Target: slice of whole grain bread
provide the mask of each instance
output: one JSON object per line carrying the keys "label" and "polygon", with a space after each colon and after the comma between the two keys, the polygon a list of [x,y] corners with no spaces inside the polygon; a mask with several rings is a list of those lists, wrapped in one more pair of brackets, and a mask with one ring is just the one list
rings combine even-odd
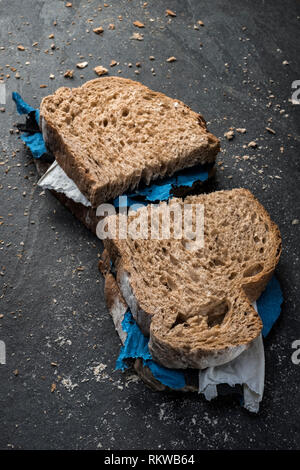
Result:
{"label": "slice of whole grain bread", "polygon": [[[143,333],[150,336],[149,347],[154,360],[168,368],[195,368],[199,369],[226,363],[238,356],[260,333],[263,324],[251,303],[258,298],[271,278],[281,253],[281,239],[279,230],[263,207],[247,189],[236,189],[203,195],[187,197],[184,201],[174,198],[168,204],[204,204],[204,247],[191,251],[188,247],[189,240],[171,238],[162,240],[152,239],[135,239],[129,236],[125,239],[107,239],[103,242],[117,273],[117,280],[121,293]],[[128,224],[143,213],[150,215],[151,204],[129,217]],[[120,216],[111,216],[110,220],[120,224]],[[167,205],[163,202],[158,208]],[[160,219],[161,227],[165,223]]]}
{"label": "slice of whole grain bread", "polygon": [[91,203],[93,207],[118,196],[127,190],[136,188],[141,181],[148,184],[152,181],[193,165],[213,162],[220,148],[218,139],[207,131],[206,124],[202,116],[192,110],[181,101],[172,99],[161,93],[156,92],[137,82],[117,77],[107,77],[89,81],[78,88],[59,88],[54,94],[43,98],[40,110],[40,124],[46,144],[60,165]]}

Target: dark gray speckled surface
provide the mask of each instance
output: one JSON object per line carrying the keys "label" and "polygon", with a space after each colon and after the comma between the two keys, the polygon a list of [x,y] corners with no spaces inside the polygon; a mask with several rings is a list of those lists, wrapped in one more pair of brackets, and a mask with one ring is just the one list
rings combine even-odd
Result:
{"label": "dark gray speckled surface", "polygon": [[[266,364],[265,395],[258,415],[252,415],[242,409],[235,397],[220,398],[209,403],[195,394],[153,393],[131,374],[123,375],[113,369],[120,345],[103,299],[103,281],[97,269],[97,257],[101,249],[100,242],[49,194],[43,194],[35,185],[37,178],[34,166],[21,141],[10,130],[19,119],[10,98],[0,116],[0,171],[1,231],[0,260],[1,272],[0,339],[6,343],[7,363],[0,366],[0,448],[24,449],[292,449],[299,448],[300,366],[292,363],[292,342],[300,337],[299,272],[299,225],[291,222],[300,218],[299,149],[299,124],[300,106],[291,104],[292,82],[300,78],[299,61],[299,28],[300,6],[296,0],[280,1],[157,1],[150,0],[145,8],[142,1],[108,1],[108,8],[98,1],[72,0],[73,8],[66,8],[63,1],[0,0],[0,73],[4,73],[8,96],[15,89],[33,106],[38,106],[42,97],[61,86],[75,86],[94,77],[93,67],[100,64],[110,69],[108,73],[136,79],[155,89],[182,100],[204,115],[211,131],[221,138],[222,145],[215,187],[221,189],[243,186],[252,190],[279,225],[283,239],[283,254],[277,271],[284,293],[285,300],[281,317],[265,342]],[[245,134],[236,134],[232,141],[227,141],[223,134],[231,127],[248,129]],[[62,77],[67,68],[76,70],[72,81]],[[130,40],[134,31],[144,34],[144,41]],[[165,7],[177,12],[176,18],[166,18]],[[146,28],[138,30],[131,23],[136,20],[144,22]],[[103,25],[103,36],[94,35],[92,28]],[[89,66],[82,70],[76,69],[76,63],[87,60]],[[248,148],[247,144],[255,139],[258,148]],[[165,61],[171,55],[178,59],[173,64]],[[194,29],[197,20],[202,20],[205,26]],[[120,63],[113,68],[109,67],[111,59]],[[265,131],[266,126],[275,130],[275,135]],[[107,30],[110,23],[115,23],[115,30]],[[25,47],[25,51],[17,50],[18,43]],[[50,393],[53,382],[57,389]]]}

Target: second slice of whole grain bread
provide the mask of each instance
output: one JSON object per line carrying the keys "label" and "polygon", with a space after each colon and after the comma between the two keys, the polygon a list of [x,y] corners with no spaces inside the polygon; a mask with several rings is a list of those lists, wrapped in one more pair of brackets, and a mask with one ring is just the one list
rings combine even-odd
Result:
{"label": "second slice of whole grain bread", "polygon": [[88,199],[94,207],[120,195],[127,190],[136,188],[141,181],[147,184],[154,180],[191,166],[213,162],[220,148],[219,141],[214,135],[208,132],[203,117],[178,100],[174,100],[161,93],[156,92],[137,82],[117,77],[108,77],[92,80],[77,88],[59,88],[54,94],[43,98],[40,110],[42,132],[47,146],[54,154],[58,163]]}
{"label": "second slice of whole grain bread", "polygon": [[[175,198],[154,208],[150,205],[129,216],[128,228],[133,220],[145,220],[145,227],[150,230],[151,212],[172,205],[204,205],[204,246],[193,250],[189,249],[189,239],[184,236],[179,239],[171,237],[165,239],[133,238],[129,233],[126,239],[108,238],[104,241],[105,247],[115,267],[119,288],[136,321],[144,334],[150,337],[149,347],[154,360],[168,368],[195,368],[200,369],[229,362],[243,352],[261,332],[262,323],[251,303],[259,297],[273,274],[281,252],[281,239],[279,229],[262,206],[247,189],[234,189],[229,191],[220,191],[203,195],[187,197],[184,201]],[[119,215],[108,217],[107,223],[121,220]],[[162,217],[159,225],[164,228],[166,219]]]}

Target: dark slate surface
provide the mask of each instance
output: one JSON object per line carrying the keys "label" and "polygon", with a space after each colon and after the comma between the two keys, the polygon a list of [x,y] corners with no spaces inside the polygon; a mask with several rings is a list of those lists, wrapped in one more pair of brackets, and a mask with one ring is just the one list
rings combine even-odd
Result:
{"label": "dark slate surface", "polygon": [[[63,1],[4,0],[0,2],[0,73],[5,73],[8,98],[4,113],[0,112],[1,287],[0,338],[7,345],[7,364],[0,366],[0,448],[31,449],[241,449],[290,449],[299,447],[299,392],[300,366],[292,363],[292,341],[300,339],[299,318],[299,225],[291,223],[299,217],[299,106],[291,104],[292,82],[300,78],[299,63],[299,4],[296,0],[280,1],[150,1],[145,8],[142,1],[108,1],[108,8],[102,2],[73,0],[73,8],[66,8]],[[113,369],[120,345],[103,300],[103,281],[97,270],[97,257],[101,249],[100,242],[49,194],[43,194],[35,185],[37,178],[34,165],[20,140],[9,131],[18,119],[9,96],[13,90],[19,91],[32,105],[39,107],[40,99],[60,86],[79,85],[84,81],[95,77],[93,67],[100,64],[108,68],[110,73],[139,80],[149,86],[183,100],[206,117],[211,131],[221,138],[223,151],[220,155],[215,187],[221,189],[242,186],[250,188],[268,210],[281,229],[283,240],[283,254],[277,271],[284,293],[285,300],[282,315],[265,342],[266,362],[265,394],[259,415],[252,415],[240,407],[237,397],[223,397],[209,403],[195,394],[153,393],[131,374],[125,376]],[[229,142],[223,135],[231,127],[248,129]],[[67,68],[76,70],[72,81],[62,77]],[[172,19],[165,17],[165,7],[174,10],[178,16]],[[129,40],[134,32],[143,33],[144,41]],[[134,20],[145,22],[145,28],[140,30],[131,25]],[[104,34],[98,37],[91,29],[103,25]],[[84,70],[76,69],[76,62],[90,62]],[[170,65],[165,59],[174,55],[178,60]],[[258,143],[258,148],[246,148],[253,139]],[[202,20],[206,26],[194,29],[197,20]],[[112,58],[120,63],[113,68],[108,67]],[[265,131],[266,126],[275,130],[275,135]],[[115,30],[107,30],[110,23],[115,23]],[[25,51],[16,50],[19,43],[25,47]],[[57,390],[50,392],[54,382]],[[138,70],[135,62],[142,62]]]}

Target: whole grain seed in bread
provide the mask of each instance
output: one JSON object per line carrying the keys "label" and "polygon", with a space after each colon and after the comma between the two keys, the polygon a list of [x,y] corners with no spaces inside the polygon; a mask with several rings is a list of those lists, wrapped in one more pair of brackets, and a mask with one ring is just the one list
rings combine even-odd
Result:
{"label": "whole grain seed in bread", "polygon": [[107,77],[89,81],[78,88],[59,88],[54,94],[43,98],[40,110],[42,132],[47,146],[54,154],[58,163],[88,199],[94,207],[110,199],[118,196],[127,190],[136,188],[141,181],[148,184],[153,180],[172,174],[178,170],[198,164],[213,162],[219,149],[219,140],[207,130],[205,121],[201,115],[193,111],[181,101],[172,99],[161,93],[156,92],[137,82],[117,77]]}
{"label": "whole grain seed in bread", "polygon": [[[162,240],[148,238],[142,239],[134,239],[129,236],[125,239],[106,239],[104,243],[117,273],[117,280],[121,293],[143,333],[150,336],[149,347],[154,360],[169,368],[204,368],[229,362],[245,350],[260,333],[262,328],[262,323],[259,316],[251,304],[259,297],[273,274],[281,252],[281,239],[279,229],[262,206],[247,189],[235,189],[228,191],[220,191],[208,194],[188,197],[184,200],[173,198],[168,204],[204,204],[204,246],[194,251],[187,249],[186,239],[177,239],[173,238]],[[129,217],[129,223],[136,217],[141,217],[142,211],[150,212],[151,204]],[[112,217],[115,222],[120,222],[120,215]]]}

